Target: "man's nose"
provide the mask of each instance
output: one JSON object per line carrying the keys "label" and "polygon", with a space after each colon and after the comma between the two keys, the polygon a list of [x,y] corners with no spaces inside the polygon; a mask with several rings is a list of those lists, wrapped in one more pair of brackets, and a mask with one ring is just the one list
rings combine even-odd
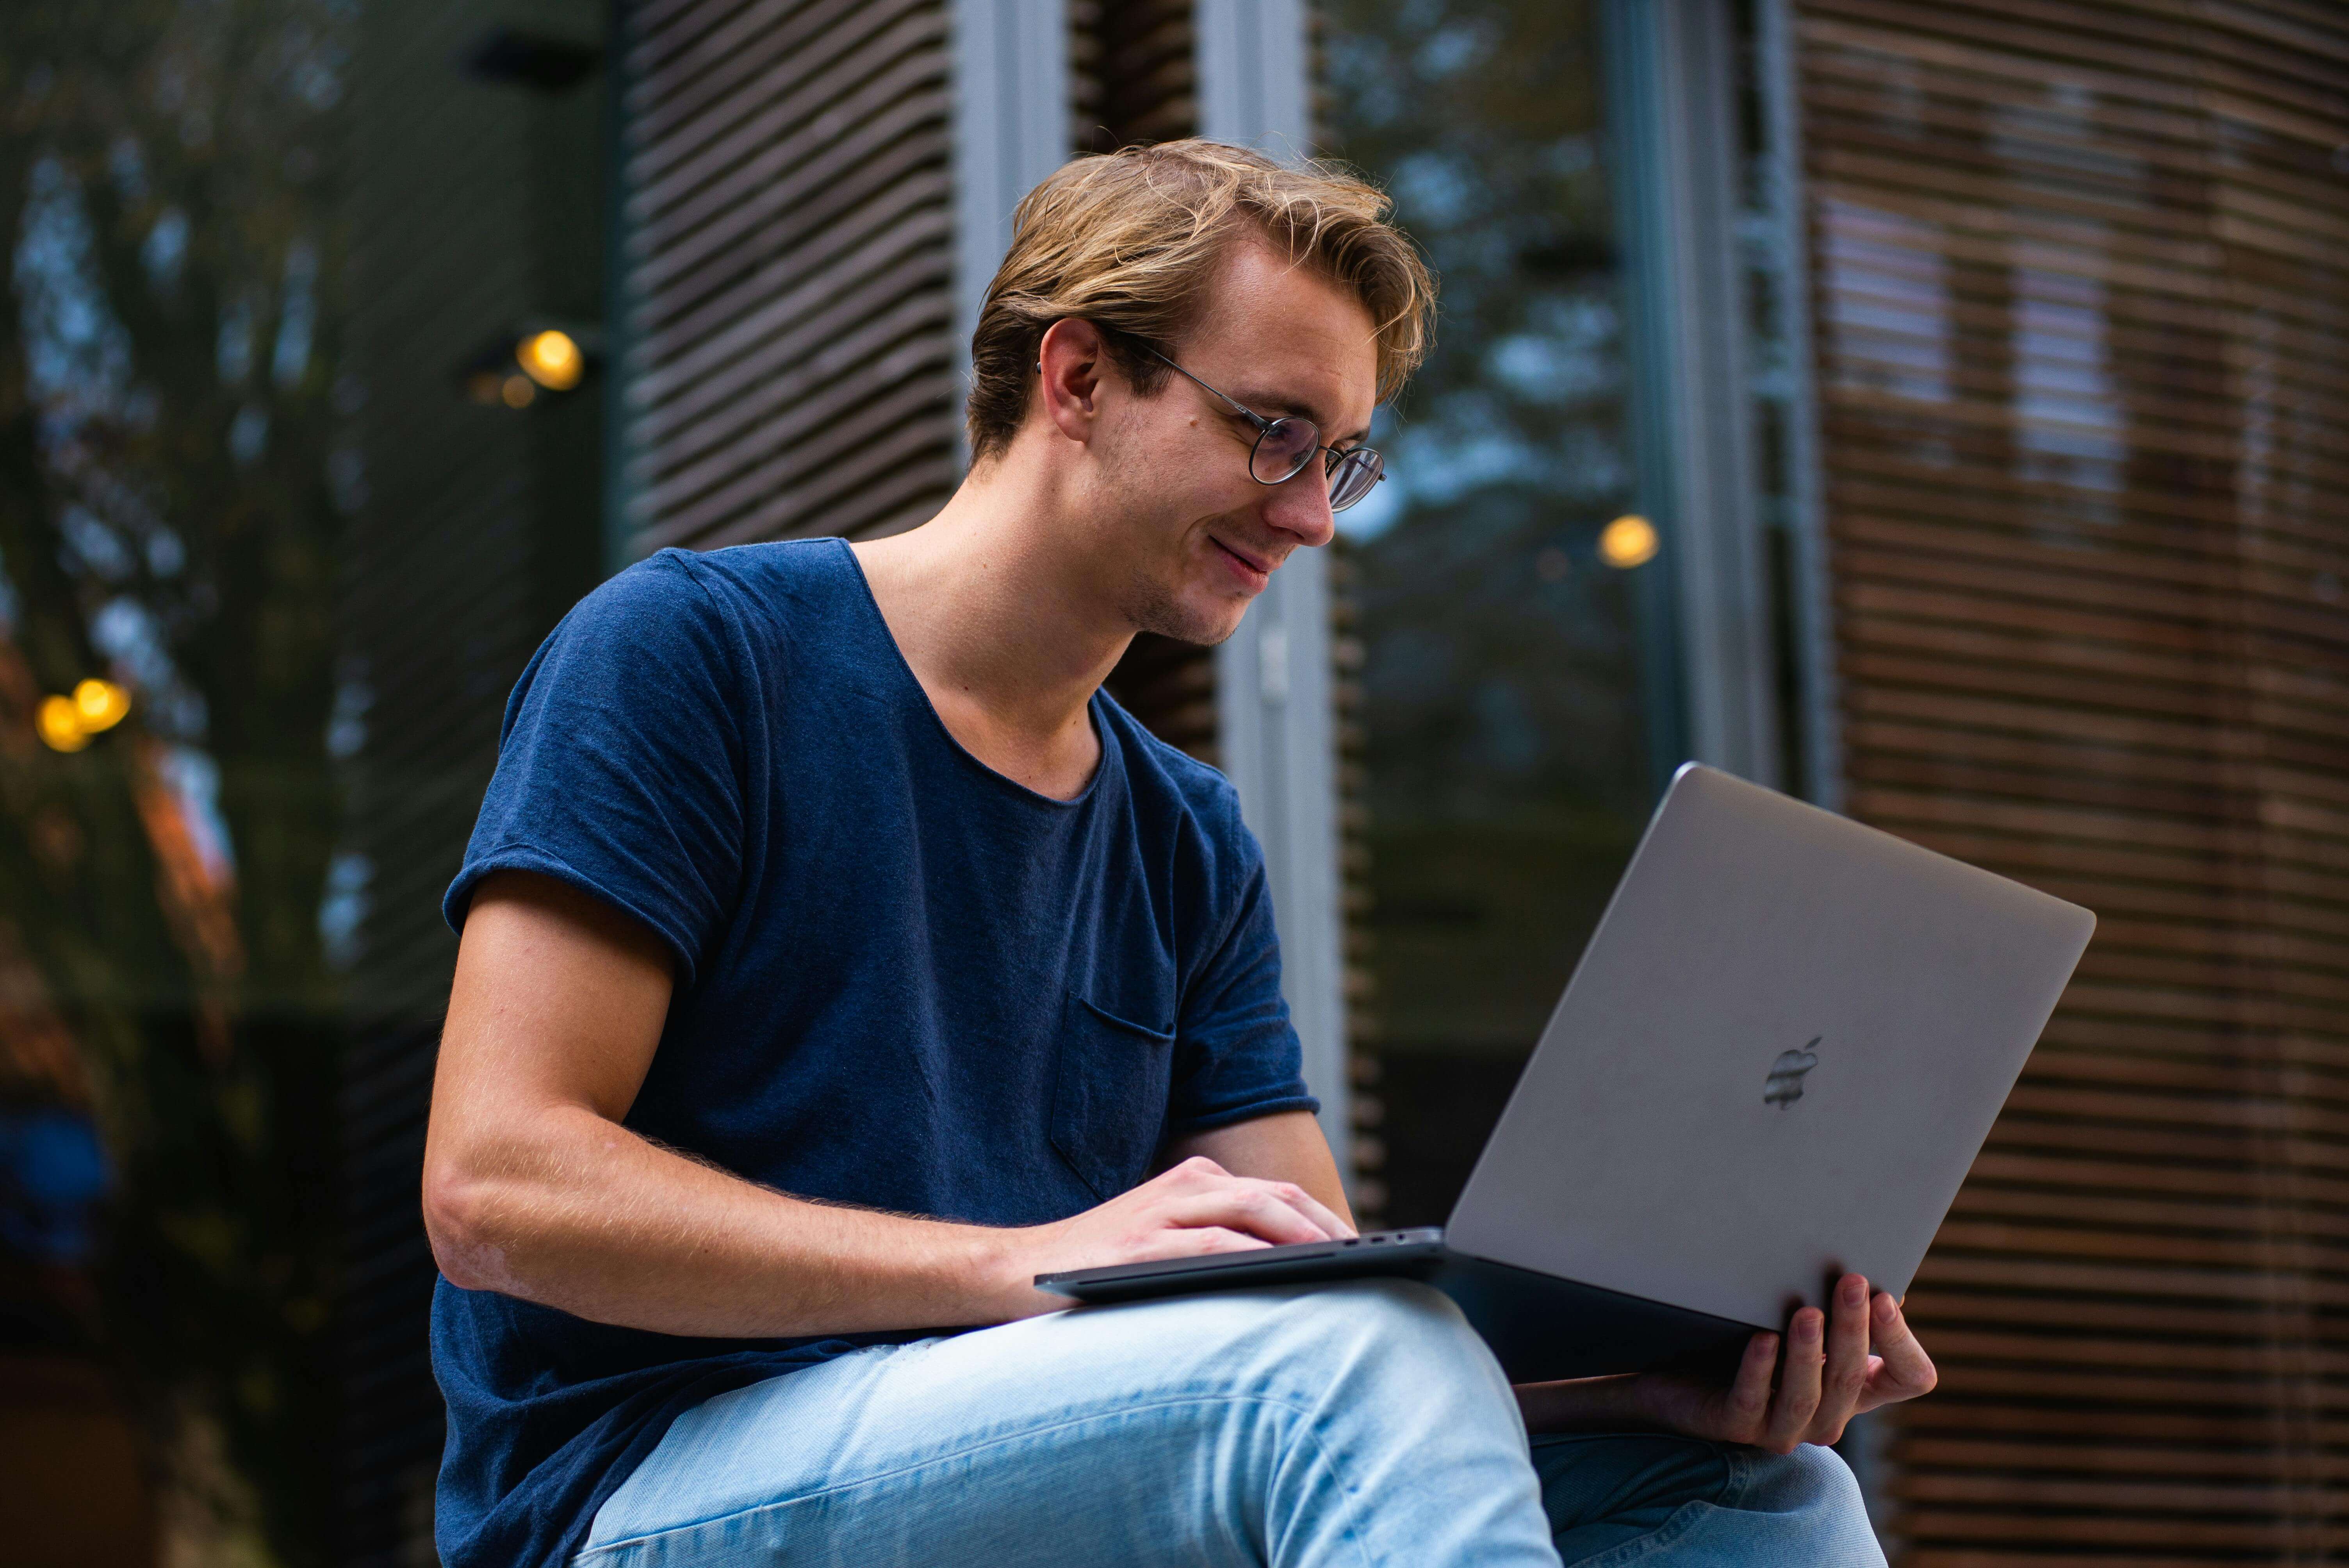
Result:
{"label": "man's nose", "polygon": [[1317,547],[1327,544],[1335,534],[1334,515],[1330,506],[1328,481],[1320,462],[1311,461],[1295,476],[1274,487],[1259,511],[1268,524],[1294,537],[1300,546]]}

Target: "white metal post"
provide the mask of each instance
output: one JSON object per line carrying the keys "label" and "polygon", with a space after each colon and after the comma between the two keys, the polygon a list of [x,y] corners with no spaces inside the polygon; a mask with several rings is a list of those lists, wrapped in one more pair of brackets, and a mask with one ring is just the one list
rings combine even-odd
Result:
{"label": "white metal post", "polygon": [[968,392],[968,346],[985,293],[1008,248],[1014,209],[1026,192],[1067,160],[1071,150],[1067,0],[953,0],[957,243],[954,295],[954,335],[962,357],[960,382]]}
{"label": "white metal post", "polygon": [[1843,762],[1833,607],[1826,549],[1809,290],[1810,261],[1806,228],[1801,119],[1792,0],[1763,0],[1755,8],[1757,83],[1765,129],[1770,232],[1783,297],[1787,386],[1785,451],[1795,552],[1795,603],[1810,795],[1815,804],[1840,810],[1843,799]]}
{"label": "white metal post", "polygon": [[1737,238],[1737,70],[1733,16],[1727,0],[1610,0],[1603,8],[1632,367],[1639,500],[1664,538],[1662,566],[1671,573],[1687,751],[1697,758],[1765,785],[1780,786],[1767,565],[1754,490],[1754,436]]}

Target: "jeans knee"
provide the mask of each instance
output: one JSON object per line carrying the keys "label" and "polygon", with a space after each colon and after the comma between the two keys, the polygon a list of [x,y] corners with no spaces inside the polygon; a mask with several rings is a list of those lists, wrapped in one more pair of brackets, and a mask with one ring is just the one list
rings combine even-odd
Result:
{"label": "jeans knee", "polygon": [[1761,1468],[1746,1494],[1747,1508],[1799,1518],[1806,1535],[1817,1545],[1817,1563],[1879,1566],[1884,1561],[1856,1477],[1842,1458],[1828,1448],[1806,1444],[1788,1455],[1756,1454]]}
{"label": "jeans knee", "polygon": [[1770,1463],[1781,1472],[1777,1484],[1794,1495],[1822,1507],[1864,1511],[1864,1499],[1855,1476],[1843,1458],[1829,1447],[1805,1443],[1785,1456],[1770,1456]]}
{"label": "jeans knee", "polygon": [[1481,1339],[1450,1299],[1430,1286],[1408,1280],[1366,1280],[1297,1293],[1281,1303],[1275,1314],[1278,1338],[1289,1368],[1317,1387],[1402,1381],[1421,1387],[1435,1381],[1507,1396],[1507,1383]]}
{"label": "jeans knee", "polygon": [[1440,1354],[1454,1347],[1479,1342],[1456,1306],[1442,1293],[1417,1281],[1371,1278],[1297,1292],[1283,1304],[1279,1313],[1299,1335],[1333,1345],[1374,1344],[1429,1349]]}

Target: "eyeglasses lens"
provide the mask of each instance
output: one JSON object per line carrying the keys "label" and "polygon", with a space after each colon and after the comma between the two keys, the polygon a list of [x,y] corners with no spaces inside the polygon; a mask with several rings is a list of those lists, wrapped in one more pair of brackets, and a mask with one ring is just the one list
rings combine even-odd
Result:
{"label": "eyeglasses lens", "polygon": [[1364,498],[1383,475],[1382,460],[1377,452],[1368,448],[1357,448],[1346,452],[1337,459],[1329,475],[1330,505],[1333,511],[1342,511]]}
{"label": "eyeglasses lens", "polygon": [[1280,484],[1299,473],[1319,449],[1319,431],[1311,422],[1295,418],[1282,418],[1273,421],[1261,431],[1249,460],[1252,476],[1262,484]]}

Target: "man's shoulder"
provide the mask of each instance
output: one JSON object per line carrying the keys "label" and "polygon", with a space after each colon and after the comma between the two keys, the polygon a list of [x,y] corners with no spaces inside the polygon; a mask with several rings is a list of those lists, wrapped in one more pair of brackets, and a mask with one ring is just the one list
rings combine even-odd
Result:
{"label": "man's shoulder", "polygon": [[854,560],[843,541],[828,537],[726,546],[703,552],[668,546],[639,561],[607,581],[599,593],[615,590],[643,603],[667,602],[684,613],[722,610],[729,600],[742,599],[763,602],[801,598],[834,599],[853,590],[855,583]]}
{"label": "man's shoulder", "polygon": [[712,652],[730,641],[749,640],[756,631],[783,632],[818,608],[834,613],[850,602],[855,586],[854,562],[843,542],[828,538],[722,547],[707,552],[667,547],[620,570],[580,601],[568,618],[575,634],[623,633],[632,643],[653,653],[664,642],[698,643]]}
{"label": "man's shoulder", "polygon": [[1100,704],[1118,736],[1133,792],[1138,806],[1164,808],[1178,816],[1212,844],[1245,856],[1254,851],[1254,841],[1243,821],[1237,790],[1224,773],[1158,738],[1104,690]]}

